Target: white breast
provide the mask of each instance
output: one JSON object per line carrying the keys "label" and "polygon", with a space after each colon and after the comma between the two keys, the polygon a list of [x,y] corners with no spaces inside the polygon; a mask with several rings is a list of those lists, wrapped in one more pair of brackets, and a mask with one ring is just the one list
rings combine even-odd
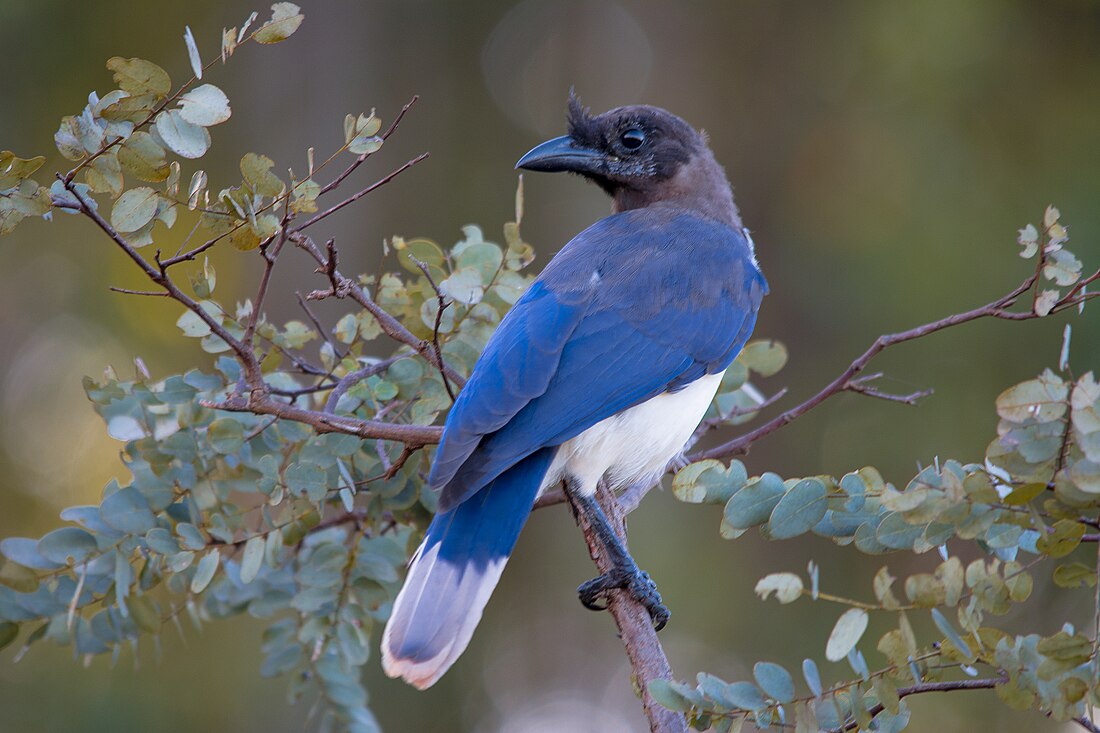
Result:
{"label": "white breast", "polygon": [[720,373],[702,377],[678,392],[662,394],[602,421],[560,446],[544,481],[543,490],[556,485],[567,475],[577,479],[583,493],[594,493],[599,480],[606,474],[613,485],[620,487],[648,479],[656,480],[670,462],[681,450],[703,417],[718,388],[722,377]]}

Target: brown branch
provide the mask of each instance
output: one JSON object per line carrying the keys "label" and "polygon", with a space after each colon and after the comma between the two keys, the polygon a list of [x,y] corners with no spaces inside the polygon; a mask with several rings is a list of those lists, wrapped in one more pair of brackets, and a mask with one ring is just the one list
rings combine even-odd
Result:
{"label": "brown branch", "polygon": [[91,206],[71,181],[67,181],[59,173],[57,177],[80,204],[83,214],[92,220],[147,276],[154,283],[166,291],[167,296],[179,302],[201,319],[205,324],[235,352],[242,365],[246,379],[251,386],[262,384],[262,377],[259,365],[252,354],[250,349],[228,332],[217,319],[212,316],[195,301],[184,293],[166,274],[163,267],[156,267],[138,253],[134,247],[105,220],[98,210]]}
{"label": "brown branch", "polygon": [[171,297],[170,292],[150,291],[136,290],[112,286],[108,286],[111,291],[123,294],[154,297]]}
{"label": "brown branch", "polygon": [[260,415],[270,415],[310,425],[319,433],[342,433],[357,436],[364,439],[379,439],[396,441],[419,446],[439,443],[442,427],[394,423],[337,415],[301,408],[289,403],[272,399],[259,390],[254,390],[247,395],[232,395],[221,401],[201,401],[204,407],[232,412],[245,412]]}
{"label": "brown branch", "polygon": [[328,397],[323,411],[327,413],[333,413],[341,397],[353,386],[364,379],[382,372],[401,359],[408,357],[404,354],[399,354],[378,362],[367,364],[362,367],[347,374],[339,380]]}
{"label": "brown branch", "polygon": [[1013,305],[1017,298],[1033,286],[1037,279],[1033,274],[1011,292],[981,307],[960,313],[904,331],[879,336],[864,353],[857,358],[836,378],[811,398],[779,415],[763,425],[745,434],[718,446],[689,456],[691,462],[710,458],[721,459],[745,453],[755,441],[785,426],[831,397],[845,391],[852,391],[852,383],[859,384],[855,379],[880,352],[891,346],[924,337],[947,328],[982,318],[989,317],[1017,320],[1024,320],[1040,317],[1032,311],[1024,312],[1013,312],[1004,310]]}
{"label": "brown branch", "polygon": [[[383,332],[393,339],[410,347],[435,367],[443,369],[448,379],[460,387],[465,384],[465,379],[446,363],[438,360],[431,343],[414,335],[398,320],[375,302],[358,283],[342,275],[334,265],[332,272],[335,293],[324,293],[341,297],[350,297],[358,303],[375,318]],[[327,267],[330,260],[309,236],[298,232],[292,232],[290,238],[300,248],[309,254],[320,266]],[[315,294],[311,292],[306,299],[312,299]]]}
{"label": "brown branch", "polygon": [[[921,683],[908,687],[898,688],[897,693],[899,699],[914,695],[935,692],[947,692],[963,690],[993,689],[999,684],[1006,684],[1010,679],[1005,675],[994,678],[966,679],[961,680],[925,683]],[[858,721],[850,720],[840,727],[832,729],[827,733],[840,733],[858,728]],[[868,709],[868,713],[873,717],[885,709],[881,702]]]}
{"label": "brown branch", "polygon": [[[642,697],[643,707],[652,733],[684,733],[688,730],[684,715],[666,709],[653,699],[648,690],[649,683],[656,679],[672,680],[671,666],[664,652],[647,609],[623,590],[613,590],[610,594],[608,609],[615,621],[633,672],[633,677]],[[600,482],[596,497],[616,532],[625,545],[626,541],[626,521],[621,506],[605,483]],[[602,547],[593,527],[581,515],[579,519],[591,556],[601,574],[611,570],[611,561],[602,553]]]}
{"label": "brown branch", "polygon": [[868,384],[884,376],[881,372],[875,374],[863,376],[849,381],[846,390],[852,392],[875,398],[911,405],[916,405],[919,400],[934,394],[934,390],[930,388],[916,391],[906,394],[896,394],[884,392]]}

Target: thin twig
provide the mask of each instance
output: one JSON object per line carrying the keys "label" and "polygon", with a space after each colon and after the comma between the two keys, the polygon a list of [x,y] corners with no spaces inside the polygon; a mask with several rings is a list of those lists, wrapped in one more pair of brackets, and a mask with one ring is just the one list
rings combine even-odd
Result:
{"label": "thin twig", "polygon": [[450,305],[441,290],[432,277],[426,263],[409,254],[409,259],[421,270],[437,297],[437,309],[433,331],[432,341],[437,362],[440,366],[439,371],[446,390],[453,404],[455,400],[455,394],[445,372],[442,368],[443,360],[442,352],[439,340],[439,333],[445,309]]}
{"label": "thin twig", "polygon": [[412,159],[382,178],[337,204],[318,214],[295,228],[294,232],[299,232],[315,224],[334,213],[358,200],[391,181],[403,172],[428,158],[431,153],[425,152]]}
{"label": "thin twig", "polygon": [[155,297],[171,297],[170,292],[152,291],[136,290],[112,286],[108,288],[114,292],[133,295]]}
{"label": "thin twig", "polygon": [[369,377],[385,371],[393,364],[402,359],[407,358],[407,354],[400,354],[377,362],[367,364],[362,367],[347,374],[338,381],[327,398],[323,411],[329,413],[334,413],[339,400],[352,386]]}
{"label": "thin twig", "polygon": [[[460,387],[465,384],[465,379],[446,363],[438,360],[431,343],[412,334],[402,323],[376,303],[358,283],[344,276],[334,267],[333,276],[338,297],[341,291],[357,302],[374,317],[382,331],[394,340],[409,346],[436,368],[443,368],[450,381]],[[289,236],[295,244],[309,254],[319,265],[326,266],[330,260],[310,236],[299,233],[293,233]]]}
{"label": "thin twig", "polygon": [[[322,195],[336,188],[364,162],[373,154],[371,153],[363,153],[353,163],[333,180],[322,188],[319,195]],[[380,136],[383,141],[394,133],[408,111],[419,99],[419,95],[414,95],[402,108],[393,121],[388,129]]]}

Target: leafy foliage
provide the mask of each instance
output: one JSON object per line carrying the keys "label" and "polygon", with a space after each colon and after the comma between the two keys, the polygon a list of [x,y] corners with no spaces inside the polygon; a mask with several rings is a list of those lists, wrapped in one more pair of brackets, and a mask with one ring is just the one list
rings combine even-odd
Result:
{"label": "leafy foliage", "polygon": [[[784,479],[772,473],[749,477],[741,462],[702,461],[682,467],[673,480],[674,493],[683,501],[723,506],[720,534],[733,540],[755,526],[768,539],[781,540],[811,532],[866,554],[938,551],[939,563],[900,582],[883,565],[870,583],[875,601],[855,601],[819,590],[818,567],[811,562],[808,581],[791,572],[770,573],[755,585],[758,596],[788,604],[803,598],[845,606],[825,644],[824,657],[830,661],[847,660],[857,678],[823,687],[813,658],[803,664],[808,695],[797,697],[771,680],[791,678],[786,670],[773,670],[765,681],[727,683],[701,672],[697,686],[657,681],[653,693],[669,708],[688,712],[697,729],[729,730],[750,719],[762,728],[794,717],[796,730],[838,729],[852,720],[862,730],[902,730],[910,715],[896,690],[910,684],[916,689],[949,679],[953,670],[975,677],[983,668],[991,672],[990,684],[1005,703],[1016,709],[1035,707],[1062,721],[1083,715],[1088,705],[1100,703],[1100,664],[1094,639],[1067,624],[1048,633],[1015,633],[992,624],[1031,596],[1036,571],[1044,573],[1056,586],[1081,595],[1080,603],[1095,605],[1096,552],[1077,553],[1078,548],[1100,541],[1096,530],[1100,504],[1100,392],[1093,371],[1075,379],[1063,360],[1061,372],[1050,370],[1005,390],[996,400],[997,433],[980,462],[938,461],[924,468],[900,491],[871,466],[844,475]],[[896,622],[873,644],[888,665],[871,674],[860,647],[873,615],[893,617]],[[1078,261],[1063,248],[1068,238],[1053,206],[1046,211],[1047,255],[1065,253],[1058,262]],[[927,613],[940,635],[920,642],[908,617]],[[1070,286],[1080,278],[1078,262],[1073,279],[1043,265],[1045,278]],[[1037,243],[1024,254],[1038,253],[1038,232],[1032,225],[1021,231],[1021,244]],[[964,564],[959,555],[979,557]]]}

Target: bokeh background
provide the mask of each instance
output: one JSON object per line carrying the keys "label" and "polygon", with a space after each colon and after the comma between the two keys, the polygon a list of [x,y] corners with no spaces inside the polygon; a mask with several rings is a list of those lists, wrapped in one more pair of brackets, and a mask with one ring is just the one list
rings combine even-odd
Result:
{"label": "bokeh background", "polygon": [[[1016,257],[1015,231],[1057,202],[1087,269],[1100,260],[1100,4],[1086,0],[865,2],[499,0],[303,1],[306,23],[290,41],[272,48],[248,47],[209,77],[230,94],[234,118],[214,131],[210,186],[232,181],[241,154],[256,150],[303,171],[307,146],[338,147],[344,113],[376,109],[387,122],[414,92],[422,98],[360,180],[365,183],[425,149],[430,160],[329,221],[348,269],[374,270],[385,236],[418,234],[453,244],[463,223],[478,222],[492,238],[512,215],[515,159],[538,141],[561,133],[570,85],[596,110],[639,101],[665,106],[706,130],[728,172],[772,287],[756,332],[787,343],[792,363],[763,388],[790,387],[786,407],[824,385],[876,336],[984,303],[1016,285],[1031,265]],[[118,450],[83,397],[79,379],[111,364],[124,374],[139,355],[159,377],[209,361],[173,324],[179,309],[170,303],[111,294],[107,285],[141,286],[132,266],[86,222],[65,216],[52,224],[30,221],[0,245],[0,536],[36,536],[55,526],[62,506],[96,502],[104,482],[121,471]],[[579,534],[563,509],[535,514],[468,653],[439,685],[423,694],[384,678],[374,660],[366,668],[374,708],[388,731],[634,731],[644,727],[611,619],[580,608],[573,588],[593,573]],[[751,588],[763,574],[819,562],[824,588],[868,598],[873,570],[887,560],[896,575],[929,567],[934,559],[867,558],[814,537],[770,545],[752,534],[730,544],[719,539],[717,510],[677,504],[666,492],[652,494],[631,520],[632,546],[675,614],[662,639],[681,678],[706,670],[728,679],[748,679],[753,661],[769,659],[796,669],[803,655],[823,659],[824,641],[841,608],[807,602],[782,607],[756,599]],[[258,677],[260,622],[242,618],[179,636],[167,629],[156,652],[150,642],[111,670],[105,658],[84,667],[65,650],[42,646],[14,666],[10,649],[0,655],[0,731],[308,731],[308,702],[287,708],[284,681]],[[978,460],[996,428],[992,401],[1000,390],[1057,362],[1064,318],[1056,321],[975,323],[898,349],[876,362],[899,392],[931,386],[937,393],[917,409],[844,395],[759,444],[746,459],[751,474],[773,469],[786,477],[875,465],[898,483],[936,456]],[[189,23],[205,58],[216,54],[221,30],[264,8],[242,0],[172,2],[5,0],[0,5],[0,145],[26,157],[50,153],[58,118],[78,111],[88,91],[112,88],[103,62],[112,55],[149,57],[181,79],[189,75],[182,34]],[[608,211],[602,194],[572,177],[528,175],[524,233],[544,263],[568,238]],[[917,730],[1055,730],[1057,725],[970,693],[913,700]],[[1074,321],[1072,362],[1078,373],[1100,365],[1100,307]],[[256,270],[238,252],[214,251],[220,291],[246,297]],[[293,291],[316,283],[304,261],[289,260],[276,282],[274,317],[294,317]],[[1047,634],[1077,614],[1040,583],[1027,610]],[[850,676],[847,666],[825,666],[828,679]],[[47,170],[65,163],[53,152]]]}

